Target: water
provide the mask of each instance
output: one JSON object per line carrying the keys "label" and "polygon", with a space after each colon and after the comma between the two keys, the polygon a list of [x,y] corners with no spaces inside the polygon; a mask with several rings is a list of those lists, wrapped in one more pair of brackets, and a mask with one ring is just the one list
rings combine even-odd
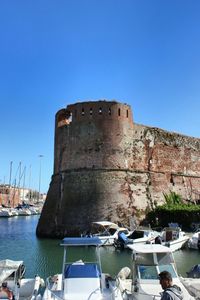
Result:
{"label": "water", "polygon": [[[21,217],[7,218],[0,218],[0,260],[4,259],[23,260],[26,267],[26,277],[32,277],[37,274],[45,279],[49,276],[61,272],[63,255],[63,249],[60,245],[60,240],[42,239],[37,238],[35,232],[39,216],[19,216]],[[121,252],[114,249],[114,247],[102,247],[100,250],[103,272],[109,273],[113,276],[117,274],[123,266],[130,266],[131,260],[131,251],[127,250]],[[174,256],[177,265],[178,273],[185,277],[188,270],[195,264],[200,263],[200,252],[196,250],[185,249],[174,252]],[[83,249],[72,249],[69,254],[71,260],[81,258]],[[92,256],[90,252],[87,252],[88,256]]]}

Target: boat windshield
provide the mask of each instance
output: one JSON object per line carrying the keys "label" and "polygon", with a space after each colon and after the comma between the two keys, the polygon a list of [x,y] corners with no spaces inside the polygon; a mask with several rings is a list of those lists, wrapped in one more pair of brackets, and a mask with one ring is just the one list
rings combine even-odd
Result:
{"label": "boat windshield", "polygon": [[138,230],[136,230],[132,232],[130,236],[129,234],[129,238],[133,239],[142,238],[143,238],[145,234],[144,235],[144,231]]}
{"label": "boat windshield", "polygon": [[172,277],[175,278],[177,277],[176,272],[173,265],[174,261],[172,254],[169,252],[159,252],[157,253],[138,253],[135,257],[135,262],[137,266],[138,278],[143,279],[154,279],[158,280],[158,274],[163,271],[167,271],[171,273]]}
{"label": "boat windshield", "polygon": [[174,263],[174,260],[171,253],[157,253],[156,258],[157,256],[157,261],[158,265],[167,264]]}
{"label": "boat windshield", "polygon": [[137,253],[135,257],[136,264],[140,265],[150,265],[148,266],[154,265],[158,265],[174,263],[174,260],[171,254],[171,253],[162,252],[160,253]]}
{"label": "boat windshield", "polygon": [[158,280],[159,278],[159,273],[163,271],[167,271],[171,273],[172,277],[172,278],[176,278],[177,276],[175,271],[172,265],[166,264],[168,265],[162,264],[164,265],[154,266],[156,265],[151,266],[141,265],[138,266],[138,274],[140,279],[149,279]]}

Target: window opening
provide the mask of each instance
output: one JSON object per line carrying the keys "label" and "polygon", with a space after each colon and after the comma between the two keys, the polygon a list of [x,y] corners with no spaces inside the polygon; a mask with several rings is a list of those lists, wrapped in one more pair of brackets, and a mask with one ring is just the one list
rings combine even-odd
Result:
{"label": "window opening", "polygon": [[118,116],[120,116],[121,112],[119,107],[118,112]]}
{"label": "window opening", "polygon": [[128,119],[128,109],[126,112],[126,116]]}
{"label": "window opening", "polygon": [[92,115],[93,111],[92,112],[92,108],[90,108],[90,115]]}
{"label": "window opening", "polygon": [[72,121],[72,112],[70,112],[70,114],[68,118],[68,122],[71,123]]}
{"label": "window opening", "polygon": [[111,108],[109,108],[109,112],[108,112],[110,116],[111,114]]}
{"label": "window opening", "polygon": [[82,108],[82,113],[81,113],[83,117],[85,115],[84,108]]}
{"label": "window opening", "polygon": [[102,108],[100,106],[99,111],[100,116],[102,113]]}

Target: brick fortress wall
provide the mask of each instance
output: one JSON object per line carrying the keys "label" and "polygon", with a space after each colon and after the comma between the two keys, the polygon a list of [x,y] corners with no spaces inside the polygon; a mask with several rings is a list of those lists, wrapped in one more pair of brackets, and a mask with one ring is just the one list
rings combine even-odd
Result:
{"label": "brick fortress wall", "polygon": [[55,126],[54,172],[44,207],[37,228],[37,234],[41,236],[62,237],[66,235],[78,235],[82,232],[89,230],[92,221],[105,220],[110,220],[114,222],[121,222],[129,226],[132,221],[137,222],[145,218],[145,209],[151,209],[158,203],[163,203],[163,192],[175,191],[182,195],[185,200],[198,201],[200,193],[200,140],[174,133],[133,123],[131,110],[130,106],[113,101],[97,101],[72,104],[57,112]]}

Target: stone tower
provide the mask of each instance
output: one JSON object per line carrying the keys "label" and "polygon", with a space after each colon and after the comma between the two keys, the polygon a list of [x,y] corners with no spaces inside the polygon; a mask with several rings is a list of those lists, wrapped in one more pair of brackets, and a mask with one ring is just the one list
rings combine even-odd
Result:
{"label": "stone tower", "polygon": [[132,113],[130,106],[126,104],[122,104],[115,101],[101,101],[95,102],[91,101],[69,105],[64,109],[59,110],[56,115],[55,122],[54,165],[54,172],[46,200],[37,228],[37,236],[61,237],[68,235],[78,235],[84,231],[89,230],[91,222],[100,220],[123,221],[131,216],[131,210],[127,211],[129,204],[129,193],[122,191],[122,184],[132,163],[133,124]]}
{"label": "stone tower", "polygon": [[96,102],[87,102],[70,105],[65,109],[59,110],[56,115],[55,128],[54,171],[47,197],[37,228],[37,236],[60,237],[71,235],[77,235],[90,229],[91,222],[105,220],[122,223],[126,225],[132,225],[136,222],[145,221],[147,213],[156,206],[164,202],[163,194],[172,191],[179,194],[186,203],[200,203],[200,139],[187,136],[153,127],[133,123],[132,114],[130,106],[113,101],[100,101]]}

